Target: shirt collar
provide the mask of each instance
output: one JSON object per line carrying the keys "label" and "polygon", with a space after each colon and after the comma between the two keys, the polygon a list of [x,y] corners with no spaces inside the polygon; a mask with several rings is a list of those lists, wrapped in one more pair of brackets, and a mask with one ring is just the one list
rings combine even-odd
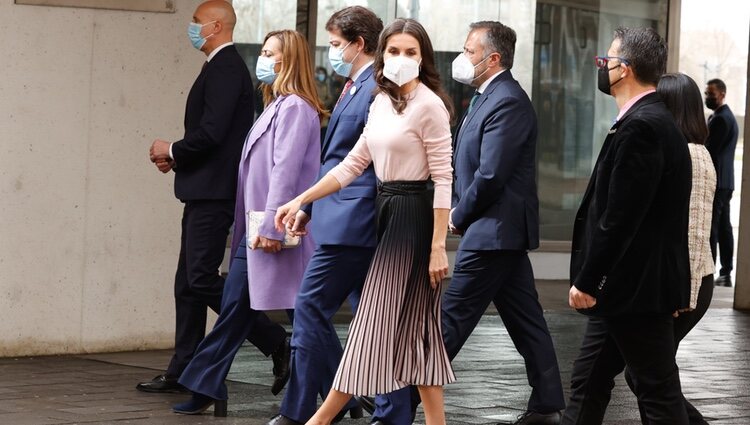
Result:
{"label": "shirt collar", "polygon": [[648,94],[655,93],[656,89],[650,89],[632,98],[627,102],[623,106],[620,111],[615,121],[619,121],[627,112],[633,105]]}
{"label": "shirt collar", "polygon": [[214,49],[208,56],[207,58],[207,62],[210,62],[216,55],[221,50],[226,47],[234,44],[233,42],[230,42],[223,44]]}
{"label": "shirt collar", "polygon": [[477,90],[480,94],[482,94],[493,80],[506,71],[504,68],[503,70],[495,74],[487,79]]}
{"label": "shirt collar", "polygon": [[374,61],[370,61],[362,66],[351,78],[352,82],[356,82],[363,72],[374,63]]}

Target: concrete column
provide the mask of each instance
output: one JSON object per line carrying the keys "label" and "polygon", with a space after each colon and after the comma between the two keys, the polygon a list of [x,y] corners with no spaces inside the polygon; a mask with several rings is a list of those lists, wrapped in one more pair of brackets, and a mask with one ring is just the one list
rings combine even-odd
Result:
{"label": "concrete column", "polygon": [[[734,308],[740,310],[750,310],[750,257],[747,256],[750,254],[750,193],[746,193],[741,198],[738,238],[737,263]],[[750,83],[746,87],[746,107],[744,133],[744,143],[750,142]],[[743,154],[743,160],[741,188],[750,187],[745,185],[750,179],[750,151]],[[750,56],[749,54],[748,65],[748,81],[750,81]]]}
{"label": "concrete column", "polygon": [[668,10],[667,31],[668,53],[667,72],[679,72],[680,35],[681,21],[681,4],[682,0],[670,0]]}

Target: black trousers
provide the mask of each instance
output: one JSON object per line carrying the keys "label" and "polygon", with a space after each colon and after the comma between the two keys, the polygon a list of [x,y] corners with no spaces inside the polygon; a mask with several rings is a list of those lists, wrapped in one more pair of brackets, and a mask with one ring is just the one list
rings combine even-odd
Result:
{"label": "black trousers", "polygon": [[[175,341],[175,352],[166,371],[167,376],[178,378],[193,357],[196,349],[205,336],[207,316],[207,308],[220,312],[224,280],[219,273],[219,268],[223,259],[229,230],[233,222],[234,208],[234,200],[212,200],[210,201],[189,201],[184,204],[182,223],[181,245],[174,287],[176,318]],[[248,340],[267,356],[274,352],[280,342],[274,336],[277,325],[261,312],[255,324],[256,330]]]}
{"label": "black trousers", "polygon": [[628,366],[632,378],[633,390],[650,424],[688,425],[688,418],[681,389],[678,370],[675,360],[674,322],[671,313],[657,316],[624,316],[613,318],[590,317],[585,331],[580,354],[574,363],[571,380],[571,391],[570,398],[563,416],[562,424],[598,425],[602,424],[616,376]]}
{"label": "black trousers", "polygon": [[553,344],[536,291],[532,268],[526,251],[474,251],[458,250],[456,257],[456,264],[451,282],[443,297],[442,312],[442,331],[448,355],[452,360],[456,356],[478,323],[490,303],[494,304],[518,352],[524,358],[528,382],[532,389],[527,406],[528,410],[543,413],[557,412],[566,407],[557,359]]}
{"label": "black trousers", "polygon": [[716,249],[718,243],[720,266],[719,276],[729,276],[733,269],[734,242],[732,225],[730,219],[730,202],[734,191],[730,189],[717,189],[715,193],[713,208],[712,223],[710,241],[713,258],[715,263],[717,255]]}
{"label": "black trousers", "polygon": [[[674,328],[675,350],[677,350],[680,342],[697,324],[705,314],[709,307],[711,302],[714,288],[714,279],[713,274],[703,277],[699,291],[695,310],[688,312],[681,313],[678,318],[674,319]],[[701,414],[688,400],[683,397],[683,401],[687,411],[690,425],[706,425],[708,424]],[[626,382],[632,391],[634,388],[634,383],[629,369],[626,369],[625,374]],[[641,416],[641,420],[643,424],[650,424],[647,416],[642,406],[639,401],[639,409]]]}

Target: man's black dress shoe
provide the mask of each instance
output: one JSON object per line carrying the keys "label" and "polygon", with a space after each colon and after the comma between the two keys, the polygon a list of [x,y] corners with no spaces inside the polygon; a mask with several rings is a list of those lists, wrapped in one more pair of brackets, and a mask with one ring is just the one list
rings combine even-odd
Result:
{"label": "man's black dress shoe", "polygon": [[388,425],[385,422],[378,420],[377,421],[371,422],[370,425]]}
{"label": "man's black dress shoe", "polygon": [[200,414],[213,405],[214,407],[214,417],[227,417],[227,400],[216,400],[206,396],[194,392],[191,399],[185,402],[174,405],[172,409],[175,413],[190,415],[195,415]]}
{"label": "man's black dress shoe", "polygon": [[188,391],[185,387],[178,383],[177,378],[167,376],[165,373],[152,379],[151,381],[139,383],[136,387],[137,390],[145,392],[158,393],[183,393]]}
{"label": "man's black dress shoe", "polygon": [[274,381],[271,388],[271,391],[273,395],[279,394],[289,380],[290,372],[290,360],[291,356],[290,337],[287,335],[282,343],[272,355]]}
{"label": "man's black dress shoe", "polygon": [[729,275],[720,275],[719,277],[715,279],[715,286],[720,286],[731,287],[732,285],[731,276]]}
{"label": "man's black dress shoe", "polygon": [[376,407],[374,398],[366,396],[354,396],[354,398],[359,404],[362,408],[370,414],[374,413]]}
{"label": "man's black dress shoe", "polygon": [[561,421],[561,416],[560,412],[555,412],[543,414],[541,413],[531,411],[527,411],[517,417],[515,422],[510,422],[511,425],[559,425]]}
{"label": "man's black dress shoe", "polygon": [[270,421],[265,424],[267,425],[303,425],[302,423],[291,419],[280,414],[275,416],[270,420]]}

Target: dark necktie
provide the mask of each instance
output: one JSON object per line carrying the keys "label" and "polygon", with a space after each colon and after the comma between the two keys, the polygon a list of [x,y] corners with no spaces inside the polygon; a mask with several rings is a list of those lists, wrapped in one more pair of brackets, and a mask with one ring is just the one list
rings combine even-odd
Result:
{"label": "dark necktie", "polygon": [[347,79],[347,80],[334,108],[335,109],[344,97],[347,92],[351,87],[353,83],[352,79]]}
{"label": "dark necktie", "polygon": [[470,100],[468,111],[468,113],[471,113],[472,109],[477,100],[481,95],[482,94],[477,91],[475,91],[474,94]]}

